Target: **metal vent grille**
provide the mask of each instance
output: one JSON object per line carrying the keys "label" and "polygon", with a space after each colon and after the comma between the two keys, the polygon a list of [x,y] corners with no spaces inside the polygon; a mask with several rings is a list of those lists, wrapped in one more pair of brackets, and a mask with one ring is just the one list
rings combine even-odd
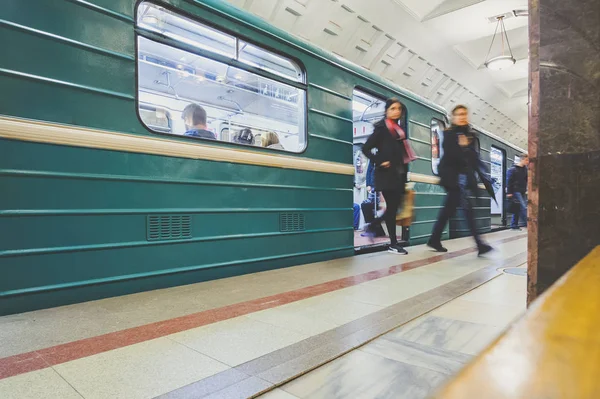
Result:
{"label": "metal vent grille", "polygon": [[282,232],[305,231],[305,215],[298,213],[280,213],[280,231]]}
{"label": "metal vent grille", "polygon": [[187,215],[153,215],[147,217],[147,241],[173,240],[191,238],[191,216]]}

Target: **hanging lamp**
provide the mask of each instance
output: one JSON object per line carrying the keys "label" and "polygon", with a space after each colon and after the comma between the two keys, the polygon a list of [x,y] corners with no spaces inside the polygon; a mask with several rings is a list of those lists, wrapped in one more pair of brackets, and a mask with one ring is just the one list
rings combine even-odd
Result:
{"label": "hanging lamp", "polygon": [[[497,16],[497,24],[484,65],[489,69],[494,70],[501,70],[511,66],[515,64],[516,60],[513,55],[504,23],[504,16]],[[500,28],[500,32],[502,47],[502,53],[500,56],[489,58],[499,28]],[[508,47],[508,53],[510,54],[505,54],[506,47]]]}

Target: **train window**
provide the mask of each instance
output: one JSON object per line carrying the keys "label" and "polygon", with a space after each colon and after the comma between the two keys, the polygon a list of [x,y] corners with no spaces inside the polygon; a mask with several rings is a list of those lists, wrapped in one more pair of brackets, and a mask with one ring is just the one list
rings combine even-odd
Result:
{"label": "train window", "polygon": [[[291,61],[233,37],[176,15],[159,7],[142,2],[138,19],[140,30],[138,38],[138,97],[141,119],[150,130],[201,139],[215,140],[293,152],[302,152],[306,146],[305,110],[306,106],[306,86],[298,82],[304,79],[300,69]],[[141,104],[167,110],[172,117],[170,131],[159,129],[146,116]],[[156,26],[161,28],[161,35],[154,35],[155,29],[147,29],[148,24],[153,22],[157,19]],[[230,47],[234,48],[234,57],[223,57]],[[171,40],[164,40],[162,36],[168,36]],[[166,31],[177,33],[167,35]]]}
{"label": "train window", "polygon": [[166,36],[172,39],[195,47],[202,50],[207,50],[222,55],[230,57],[235,57],[236,51],[236,38],[207,26],[180,16],[159,6],[145,2],[140,4],[138,11],[138,26],[150,31]]}
{"label": "train window", "polygon": [[443,155],[443,132],[445,128],[445,124],[441,121],[437,119],[432,119],[430,124],[431,136],[431,150],[432,168],[432,172],[436,175],[440,174],[438,170],[440,161]]}
{"label": "train window", "polygon": [[275,74],[284,77],[300,82],[303,81],[304,75],[299,67],[294,63],[282,57],[257,47],[245,42],[239,41],[238,59],[246,64]]}
{"label": "train window", "polygon": [[158,108],[151,106],[141,104],[139,108],[140,110],[140,116],[144,123],[153,130],[165,133],[171,133],[172,129],[171,119],[169,111],[165,109]]}

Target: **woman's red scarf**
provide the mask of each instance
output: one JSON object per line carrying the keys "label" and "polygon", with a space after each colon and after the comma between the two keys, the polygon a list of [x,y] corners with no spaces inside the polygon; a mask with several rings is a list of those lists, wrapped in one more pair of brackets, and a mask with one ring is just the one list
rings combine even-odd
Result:
{"label": "woman's red scarf", "polygon": [[408,164],[408,163],[413,161],[417,158],[416,154],[413,149],[412,149],[404,131],[397,123],[390,119],[386,119],[385,122],[387,127],[389,131],[394,137],[398,137],[404,144],[405,151],[404,156],[404,164]]}

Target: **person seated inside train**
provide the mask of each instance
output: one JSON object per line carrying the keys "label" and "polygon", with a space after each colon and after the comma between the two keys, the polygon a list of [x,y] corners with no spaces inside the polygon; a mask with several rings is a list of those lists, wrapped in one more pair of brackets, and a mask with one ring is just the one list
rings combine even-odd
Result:
{"label": "person seated inside train", "polygon": [[236,143],[246,145],[254,145],[255,143],[255,139],[251,129],[247,128],[244,128],[235,134],[233,138],[233,142]]}
{"label": "person seated inside train", "polygon": [[182,118],[186,126],[185,136],[205,139],[216,140],[215,135],[211,131],[207,130],[207,114],[204,108],[197,104],[192,103],[185,107],[182,113]]}
{"label": "person seated inside train", "polygon": [[279,139],[276,133],[272,132],[267,132],[265,135],[265,147],[273,149],[285,150]]}

